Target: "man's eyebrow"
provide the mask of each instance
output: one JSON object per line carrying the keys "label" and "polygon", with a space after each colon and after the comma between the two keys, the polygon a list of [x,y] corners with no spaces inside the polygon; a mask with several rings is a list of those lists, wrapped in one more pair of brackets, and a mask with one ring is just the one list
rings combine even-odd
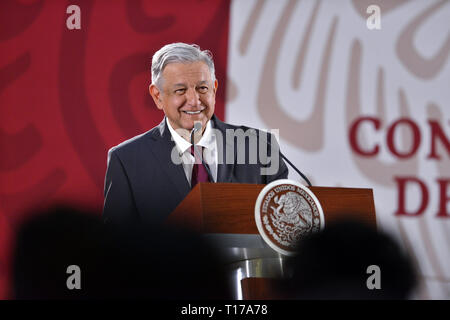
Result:
{"label": "man's eyebrow", "polygon": [[187,86],[183,83],[177,83],[172,86],[174,87],[183,87]]}
{"label": "man's eyebrow", "polygon": [[208,81],[204,80],[197,83],[199,84],[196,85],[208,84]]}

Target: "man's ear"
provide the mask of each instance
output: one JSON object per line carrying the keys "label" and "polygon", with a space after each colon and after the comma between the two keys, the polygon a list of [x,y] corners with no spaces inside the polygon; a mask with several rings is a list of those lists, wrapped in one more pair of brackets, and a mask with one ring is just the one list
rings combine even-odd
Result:
{"label": "man's ear", "polygon": [[163,110],[163,106],[161,98],[161,92],[156,85],[152,84],[149,87],[149,92],[153,99],[158,109]]}
{"label": "man's ear", "polygon": [[218,86],[218,80],[216,79],[214,83],[214,94],[216,94]]}

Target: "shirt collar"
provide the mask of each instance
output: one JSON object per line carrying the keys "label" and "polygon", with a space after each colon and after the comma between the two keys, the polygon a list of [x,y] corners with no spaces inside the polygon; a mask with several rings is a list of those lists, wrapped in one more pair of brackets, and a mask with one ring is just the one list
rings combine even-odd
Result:
{"label": "shirt collar", "polygon": [[[166,117],[166,122],[168,126],[169,130],[176,145],[180,152],[183,153],[191,147],[191,143],[186,140],[177,133],[175,129],[171,126],[170,122]],[[212,127],[212,121],[207,121],[206,128],[200,140],[197,145],[201,146],[207,149],[213,149],[214,137]]]}

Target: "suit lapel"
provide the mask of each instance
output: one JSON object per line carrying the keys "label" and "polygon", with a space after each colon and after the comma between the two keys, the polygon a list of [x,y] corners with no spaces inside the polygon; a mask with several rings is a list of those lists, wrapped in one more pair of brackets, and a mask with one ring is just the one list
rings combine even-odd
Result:
{"label": "suit lapel", "polygon": [[[234,164],[236,161],[236,154],[235,150],[236,146],[231,145],[230,143],[226,144],[226,130],[227,128],[225,124],[221,121],[214,115],[211,120],[214,122],[214,128],[219,130],[222,134],[221,141],[221,147],[219,141],[217,141],[218,145],[218,157],[219,161],[218,165],[217,182],[231,183],[233,180]],[[234,155],[234,160],[231,164],[227,164],[226,159],[226,154],[233,151]]]}
{"label": "suit lapel", "polygon": [[[157,128],[147,141],[151,152],[158,161],[160,166],[181,196],[184,198],[191,190],[190,186],[186,178],[182,164],[176,164],[172,161],[171,156],[172,151],[175,146],[175,142],[171,139],[171,135],[166,123],[166,118],[164,118]],[[236,161],[236,146],[230,143],[226,144],[226,132],[227,126],[214,115],[211,120],[214,122],[214,128],[219,130],[222,134],[221,140],[222,144],[222,149],[218,143],[218,157],[219,161],[218,165],[217,182],[232,183],[233,181],[234,164]],[[232,152],[233,152],[234,161],[228,165],[226,162],[226,154]]]}
{"label": "suit lapel", "polygon": [[175,142],[171,139],[171,135],[166,124],[166,119],[165,117],[154,133],[148,141],[151,151],[160,164],[160,166],[177,190],[183,198],[192,190],[186,178],[182,163],[176,165],[172,160],[171,155],[173,148],[176,148]]}

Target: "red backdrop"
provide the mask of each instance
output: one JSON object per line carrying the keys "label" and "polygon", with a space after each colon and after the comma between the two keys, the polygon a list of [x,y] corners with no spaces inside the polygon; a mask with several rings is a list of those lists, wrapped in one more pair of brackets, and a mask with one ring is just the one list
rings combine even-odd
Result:
{"label": "red backdrop", "polygon": [[[15,229],[32,208],[56,202],[75,203],[94,210],[100,214],[103,201],[103,187],[107,150],[121,141],[148,130],[161,121],[163,115],[154,105],[147,91],[150,80],[151,55],[164,44],[179,41],[198,44],[203,48],[211,50],[214,56],[219,87],[215,112],[223,120],[224,111],[229,14],[229,1],[121,1],[117,0],[77,1],[65,1],[1,0],[0,5],[0,256],[0,299],[9,297],[12,249]],[[66,27],[67,7],[74,4],[81,8],[81,30],[70,30]]]}

